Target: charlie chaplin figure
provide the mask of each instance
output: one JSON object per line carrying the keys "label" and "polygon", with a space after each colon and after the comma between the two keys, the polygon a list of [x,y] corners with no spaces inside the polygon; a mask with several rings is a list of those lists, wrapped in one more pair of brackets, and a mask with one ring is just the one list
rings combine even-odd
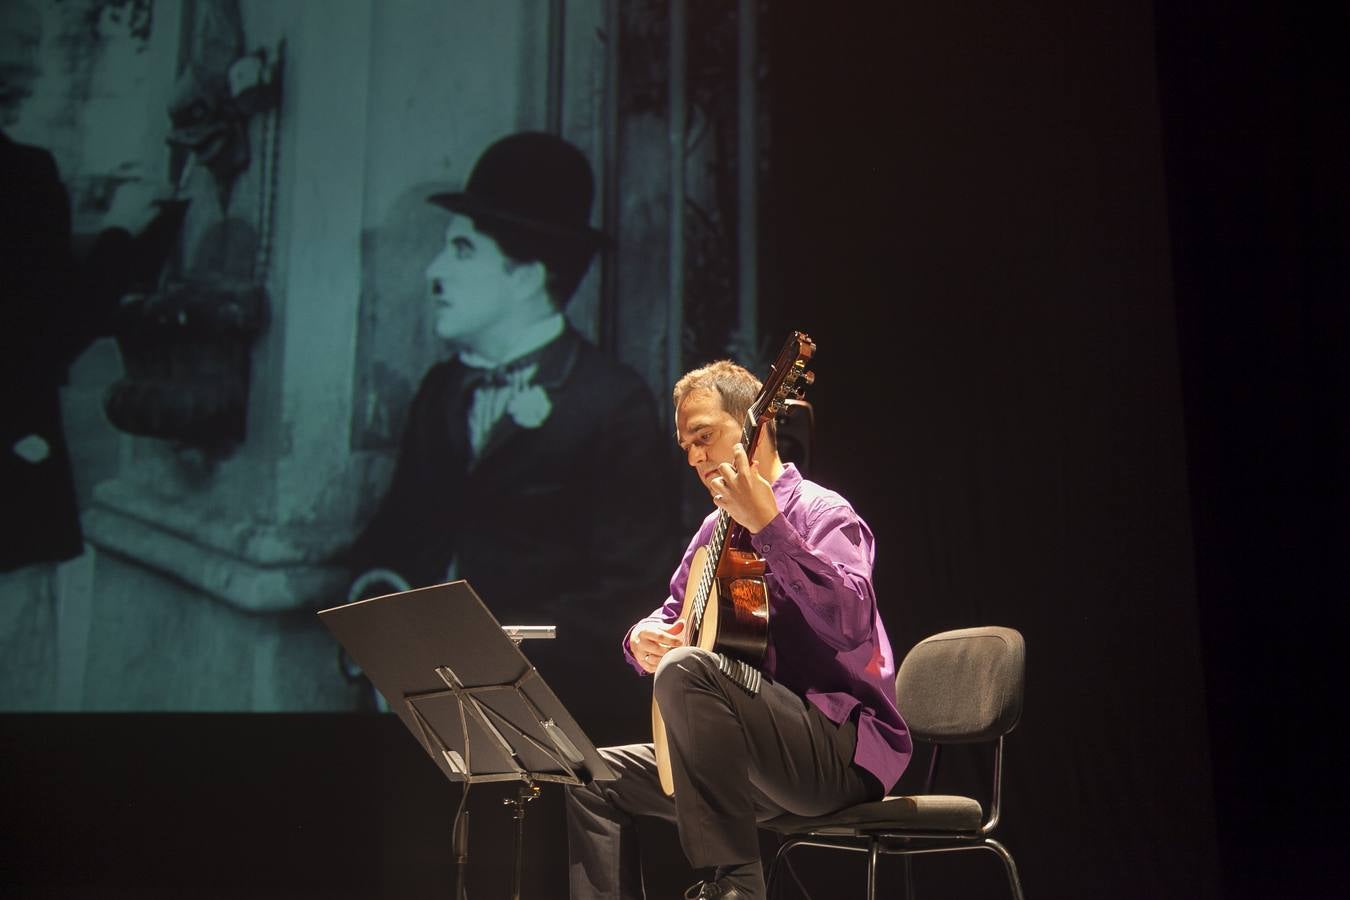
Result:
{"label": "charlie chaplin figure", "polygon": [[[466,577],[503,624],[557,624],[559,640],[529,647],[531,658],[549,675],[593,659],[612,659],[614,617],[665,593],[664,570],[673,522],[673,488],[660,463],[668,457],[650,392],[636,373],[607,356],[573,329],[561,313],[606,237],[589,225],[594,181],[590,166],[578,148],[548,133],[517,133],[495,142],[478,159],[463,191],[427,198],[451,212],[444,245],[425,270],[432,327],[454,355],[427,372],[413,401],[391,486],[376,514],[348,554],[354,572],[390,568],[414,587]],[[582,695],[559,688],[565,700]],[[544,666],[551,653],[559,662]]]}
{"label": "charlie chaplin figure", "polygon": [[57,565],[84,553],[71,452],[62,419],[61,394],[70,367],[96,338],[110,332],[121,293],[157,273],[182,220],[151,201],[156,186],[139,178],[118,188],[97,232],[79,237],[73,234],[70,198],[52,153],[43,147],[21,143],[9,137],[41,74],[42,10],[28,0],[0,0],[0,227],[0,416],[0,494],[5,500],[0,521],[0,711],[56,709],[58,614],[61,607]]}

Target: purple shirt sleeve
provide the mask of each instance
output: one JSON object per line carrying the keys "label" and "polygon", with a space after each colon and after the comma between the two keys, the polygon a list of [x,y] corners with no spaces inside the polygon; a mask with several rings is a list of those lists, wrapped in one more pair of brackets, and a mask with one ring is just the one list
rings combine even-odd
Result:
{"label": "purple shirt sleeve", "polygon": [[750,540],[756,551],[769,564],[767,577],[777,589],[769,591],[772,609],[782,603],[793,603],[824,642],[836,650],[851,650],[871,637],[875,599],[871,579],[874,554],[873,537],[868,528],[847,504],[820,502],[807,512],[804,533],[795,529],[782,512]]}
{"label": "purple shirt sleeve", "polygon": [[691,541],[679,565],[672,576],[670,584],[670,593],[663,605],[630,627],[624,634],[622,640],[622,651],[626,660],[640,675],[650,675],[637,662],[631,651],[630,638],[634,630],[643,624],[671,625],[677,620],[683,605],[683,599],[694,554],[700,546],[707,543],[712,533],[718,514],[715,512],[706,519],[697,533]]}

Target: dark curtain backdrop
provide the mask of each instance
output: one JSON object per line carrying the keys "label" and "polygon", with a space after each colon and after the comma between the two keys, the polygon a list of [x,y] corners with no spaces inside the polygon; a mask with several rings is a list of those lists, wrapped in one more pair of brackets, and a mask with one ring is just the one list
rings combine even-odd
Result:
{"label": "dark curtain backdrop", "polygon": [[1223,854],[1222,897],[1330,897],[1344,892],[1350,873],[1343,849],[1347,792],[1343,746],[1345,601],[1350,595],[1350,445],[1350,69],[1344,49],[1350,41],[1350,7],[1205,3],[1159,4],[1159,58],[1187,418],[1189,464],[1219,835]]}
{"label": "dark curtain backdrop", "polygon": [[[1029,690],[1024,721],[1011,738],[1004,830],[1033,898],[1315,896],[1347,873],[1337,842],[1343,797],[1326,703],[1344,679],[1332,648],[1344,592],[1346,232],[1345,18],[1271,7],[1254,14],[1214,5],[1038,3],[1009,9],[918,5],[772,9],[774,130],[765,333],[803,327],[819,340],[815,474],[852,498],[879,538],[878,590],[897,651],[939,629],[996,622],[1021,628],[1029,642]],[[6,865],[20,896],[429,897],[450,895],[449,826],[456,794],[394,720],[366,716],[49,716],[4,719]],[[474,788],[474,897],[504,894],[511,834],[499,787]],[[527,895],[563,897],[561,802],[550,787],[529,813]],[[916,864],[923,896],[1003,896],[995,860]],[[676,895],[687,881],[667,829],[654,828],[650,862],[652,896]],[[802,867],[821,898],[862,882],[844,864]],[[645,735],[646,708],[617,711],[601,740]],[[979,765],[958,759],[956,782],[970,781]]]}
{"label": "dark curtain backdrop", "polygon": [[[1000,623],[1020,628],[1028,642],[1028,693],[1023,721],[1009,741],[1004,837],[1022,865],[1029,897],[1216,897],[1219,872],[1186,471],[1183,395],[1171,276],[1168,208],[1152,11],[1148,3],[1096,5],[1042,2],[1030,7],[910,5],[816,28],[780,21],[799,59],[815,53],[821,64],[790,69],[779,85],[778,223],[790,222],[781,252],[794,271],[784,319],[819,324],[819,476],[853,498],[878,533],[878,589],[895,643],[905,647],[934,630]],[[1001,896],[993,857],[915,864],[923,896]]]}

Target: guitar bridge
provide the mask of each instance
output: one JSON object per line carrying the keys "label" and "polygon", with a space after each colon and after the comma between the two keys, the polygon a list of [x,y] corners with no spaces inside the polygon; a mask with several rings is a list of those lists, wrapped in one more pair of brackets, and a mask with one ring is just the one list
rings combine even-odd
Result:
{"label": "guitar bridge", "polygon": [[762,673],[756,668],[742,661],[719,652],[715,654],[718,661],[719,670],[732,681],[747,692],[752,697],[757,695],[761,688],[762,680]]}

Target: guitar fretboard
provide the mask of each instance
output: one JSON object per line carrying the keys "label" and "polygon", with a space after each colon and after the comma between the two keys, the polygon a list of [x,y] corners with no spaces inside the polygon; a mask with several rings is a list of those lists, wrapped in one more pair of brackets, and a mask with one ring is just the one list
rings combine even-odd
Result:
{"label": "guitar fretboard", "polygon": [[721,511],[708,545],[708,551],[694,598],[694,604],[690,622],[692,628],[689,641],[696,644],[702,628],[704,614],[715,580],[716,573],[730,525],[730,518],[726,511]]}

